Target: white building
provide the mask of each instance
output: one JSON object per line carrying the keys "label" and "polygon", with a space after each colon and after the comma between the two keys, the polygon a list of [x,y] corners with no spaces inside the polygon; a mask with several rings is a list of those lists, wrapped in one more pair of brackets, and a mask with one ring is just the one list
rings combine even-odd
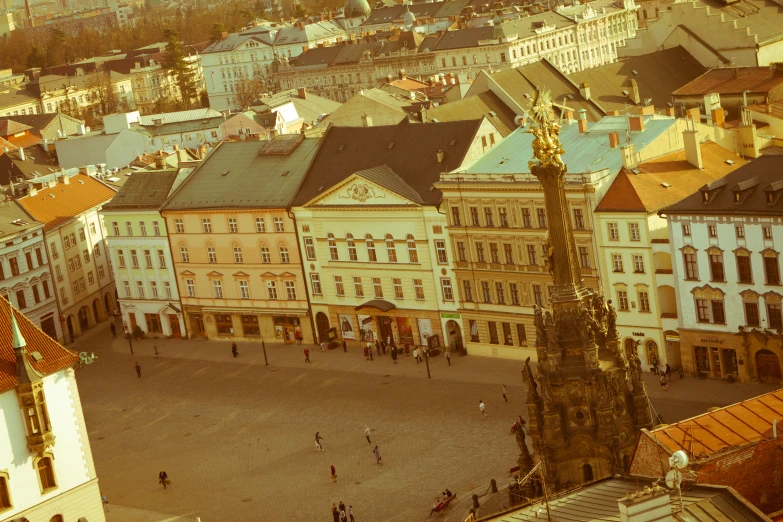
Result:
{"label": "white building", "polygon": [[174,170],[160,171],[135,172],[110,202],[103,206],[101,213],[108,235],[107,241],[119,297],[119,308],[122,314],[124,325],[132,332],[137,325],[150,336],[159,335],[180,338],[186,332],[165,222],[158,210],[178,181],[178,172]]}
{"label": "white building", "polygon": [[44,240],[43,223],[36,222],[14,201],[0,203],[0,220],[4,225],[0,237],[0,294],[7,298],[39,328],[53,339],[62,341],[62,331],[55,294],[55,289],[50,270],[48,257]]}
{"label": "white building", "polygon": [[[680,350],[674,280],[666,219],[658,215],[659,210],[678,201],[703,185],[720,178],[747,162],[713,142],[697,144],[698,134],[685,131],[683,138],[685,148],[674,146],[672,152],[621,170],[594,211],[602,286],[605,296],[612,299],[617,312],[617,328],[626,357],[635,353],[640,359],[645,370],[652,368],[656,360],[662,370],[667,363],[674,369],[680,368]],[[700,154],[695,154],[696,146],[700,147]]]}
{"label": "white building", "polygon": [[266,79],[272,74],[272,67],[275,56],[292,58],[301,54],[304,49],[333,44],[348,37],[345,32],[335,21],[323,21],[309,24],[298,23],[294,26],[271,23],[259,24],[240,32],[229,34],[219,41],[215,42],[201,53],[201,63],[207,91],[211,108],[219,110],[239,108],[236,99],[237,83],[255,78]]}
{"label": "white building", "polygon": [[783,246],[783,182],[780,175],[783,159],[778,156],[762,156],[721,179],[705,185],[682,201],[660,211],[668,220],[670,247],[677,300],[682,364],[687,374],[744,381],[781,382],[783,317],[780,310],[783,293],[779,256]]}
{"label": "white building", "polygon": [[0,338],[4,348],[1,352],[3,370],[0,374],[0,407],[4,420],[0,429],[0,516],[2,520],[63,522],[74,521],[105,522],[105,515],[73,367],[78,358],[42,332],[20,312],[14,311],[13,318],[8,303],[0,298]]}

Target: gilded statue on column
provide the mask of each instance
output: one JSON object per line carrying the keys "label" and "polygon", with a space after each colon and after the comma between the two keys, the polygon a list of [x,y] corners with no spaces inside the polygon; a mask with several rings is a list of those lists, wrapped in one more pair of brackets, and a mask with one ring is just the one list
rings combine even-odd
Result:
{"label": "gilded statue on column", "polygon": [[554,116],[549,90],[536,89],[530,98],[529,105],[529,114],[531,121],[531,126],[526,132],[533,134],[534,138],[532,145],[535,161],[530,161],[528,166],[531,170],[535,167],[555,167],[559,169],[566,169],[561,157],[565,152],[559,141],[560,126]]}

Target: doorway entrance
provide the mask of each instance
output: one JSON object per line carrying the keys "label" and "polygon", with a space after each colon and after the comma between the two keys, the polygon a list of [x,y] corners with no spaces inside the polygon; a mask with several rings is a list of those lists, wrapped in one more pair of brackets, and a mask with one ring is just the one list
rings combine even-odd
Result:
{"label": "doorway entrance", "polygon": [[781,383],[781,370],[778,356],[769,350],[762,350],[756,353],[756,365],[760,381],[767,383]]}
{"label": "doorway entrance", "polygon": [[181,332],[179,320],[178,316],[175,314],[169,314],[168,316],[170,324],[171,336],[175,338],[181,338]]}
{"label": "doorway entrance", "polygon": [[454,320],[450,320],[446,322],[447,341],[447,345],[453,349],[454,349],[456,345],[456,349],[460,349],[462,345],[462,337],[461,330],[460,326],[458,322]]}
{"label": "doorway entrance", "polygon": [[387,316],[377,316],[378,327],[380,335],[380,339],[388,345],[389,347],[394,341],[392,323],[392,319]]}
{"label": "doorway entrance", "polygon": [[316,315],[316,325],[318,336],[319,342],[328,342],[328,337],[327,333],[329,329],[329,320],[326,314],[322,312],[318,312]]}
{"label": "doorway entrance", "polygon": [[79,309],[78,316],[79,324],[82,331],[87,330],[89,322],[88,321],[88,315],[87,308],[83,306],[83,307]]}

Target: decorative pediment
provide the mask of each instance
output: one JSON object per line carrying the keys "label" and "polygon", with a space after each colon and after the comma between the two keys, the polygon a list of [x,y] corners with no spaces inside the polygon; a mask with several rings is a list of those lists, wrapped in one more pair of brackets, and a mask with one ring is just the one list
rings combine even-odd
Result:
{"label": "decorative pediment", "polygon": [[750,256],[751,252],[746,248],[742,247],[738,247],[737,249],[733,250],[733,253],[738,256]]}
{"label": "decorative pediment", "polygon": [[739,293],[743,299],[743,301],[753,302],[757,302],[759,298],[759,294],[751,289],[747,289]]}
{"label": "decorative pediment", "polygon": [[712,246],[705,251],[710,255],[721,255],[723,254],[723,250],[716,246]]}
{"label": "decorative pediment", "polygon": [[781,303],[782,299],[781,295],[775,292],[771,291],[770,291],[763,294],[762,295],[766,303],[774,304],[775,303]]}
{"label": "decorative pediment", "polygon": [[212,271],[206,274],[206,276],[210,278],[219,278],[223,277],[223,274],[219,272],[215,271]]}
{"label": "decorative pediment", "polygon": [[186,271],[180,272],[180,275],[186,277],[195,276],[195,273],[192,272],[188,270],[184,270]]}
{"label": "decorative pediment", "polygon": [[238,278],[246,278],[250,277],[248,274],[241,271],[232,274],[233,277]]}
{"label": "decorative pediment", "polygon": [[277,274],[275,274],[270,272],[266,272],[260,275],[263,278],[277,278]]}
{"label": "decorative pediment", "polygon": [[296,274],[286,271],[281,274],[280,275],[281,278],[296,278]]}
{"label": "decorative pediment", "polygon": [[693,294],[696,298],[705,299],[723,299],[725,294],[722,290],[718,288],[714,288],[708,285],[705,285],[701,287],[697,287],[691,290]]}
{"label": "decorative pediment", "polygon": [[769,258],[775,258],[779,257],[779,253],[772,249],[769,248],[765,249],[760,252],[762,256],[762,257]]}
{"label": "decorative pediment", "polygon": [[[341,182],[336,184],[304,205],[307,207],[316,206],[356,206],[360,205],[371,206],[412,206],[422,204],[420,196],[396,174],[387,167],[381,167],[374,169],[368,169],[368,176],[373,178],[373,180],[368,179],[359,173],[355,173]],[[384,183],[396,189],[388,188]]]}
{"label": "decorative pediment", "polygon": [[697,251],[693,246],[689,245],[685,245],[680,249],[683,254],[695,254]]}

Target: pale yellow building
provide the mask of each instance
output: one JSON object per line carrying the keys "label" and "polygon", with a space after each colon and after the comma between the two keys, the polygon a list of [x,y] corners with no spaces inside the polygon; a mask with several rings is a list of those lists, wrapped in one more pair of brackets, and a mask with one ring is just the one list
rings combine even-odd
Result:
{"label": "pale yellow building", "polygon": [[72,341],[86,330],[107,319],[116,309],[116,298],[113,274],[106,248],[106,233],[98,213],[102,205],[112,199],[116,190],[85,174],[63,175],[34,189],[28,195],[18,200],[19,204],[38,221],[45,223],[44,232],[48,258],[52,269],[61,319],[65,324],[63,329],[67,343]]}
{"label": "pale yellow building", "polygon": [[161,211],[166,222],[188,336],[214,339],[294,343],[299,334],[306,343],[313,343],[313,332],[293,218],[288,207],[316,149],[317,140],[297,135],[285,135],[266,142],[222,142],[172,195]]}
{"label": "pale yellow building", "polygon": [[293,205],[299,242],[309,286],[310,300],[319,340],[323,342],[346,341],[349,345],[362,346],[368,341],[410,346],[425,345],[435,348],[461,343],[462,331],[452,266],[453,258],[446,231],[447,218],[439,208],[442,194],[433,186],[440,172],[457,168],[472,161],[501,139],[498,131],[487,119],[461,122],[360,127],[329,127]]}

